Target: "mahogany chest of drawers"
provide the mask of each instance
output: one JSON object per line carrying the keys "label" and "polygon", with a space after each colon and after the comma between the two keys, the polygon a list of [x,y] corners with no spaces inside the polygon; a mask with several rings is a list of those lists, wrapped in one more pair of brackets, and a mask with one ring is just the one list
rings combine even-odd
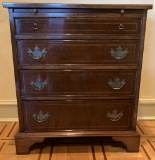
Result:
{"label": "mahogany chest of drawers", "polygon": [[17,97],[18,105],[19,122],[20,126],[19,133],[15,136],[17,154],[24,154],[29,153],[30,146],[38,142],[42,142],[45,138],[64,137],[95,137],[106,136],[111,137],[116,141],[120,141],[125,144],[128,152],[134,152],[139,150],[139,145],[140,137],[136,130],[136,124],[142,62],[147,9],[151,9],[152,5],[108,5],[52,4],[4,3],[3,5],[9,9],[11,33]]}

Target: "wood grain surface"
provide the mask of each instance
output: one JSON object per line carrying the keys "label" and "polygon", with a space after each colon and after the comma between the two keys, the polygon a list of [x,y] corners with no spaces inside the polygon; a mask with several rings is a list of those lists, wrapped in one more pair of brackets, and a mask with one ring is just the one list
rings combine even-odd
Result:
{"label": "wood grain surface", "polygon": [[140,151],[137,153],[127,153],[125,149],[122,148],[122,143],[114,142],[109,138],[107,139],[91,138],[61,139],[47,139],[42,145],[36,144],[32,149],[29,155],[16,155],[15,148],[14,136],[18,130],[18,122],[0,122],[0,160],[22,160],[20,159],[27,160],[155,160],[155,121],[151,120],[147,120],[143,121],[138,121],[137,126],[137,131],[141,134]]}

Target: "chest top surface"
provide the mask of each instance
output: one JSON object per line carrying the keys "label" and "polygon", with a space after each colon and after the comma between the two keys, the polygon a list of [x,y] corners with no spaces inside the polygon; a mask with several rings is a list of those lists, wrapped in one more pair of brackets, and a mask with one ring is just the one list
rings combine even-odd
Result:
{"label": "chest top surface", "polygon": [[[7,2],[3,3],[3,7],[10,8],[94,8],[111,9],[145,9],[151,9],[153,4],[149,3],[151,1],[147,1],[147,3],[144,1],[139,1],[141,2],[136,1],[136,3],[134,2],[129,1],[129,4],[126,0],[125,3],[117,3],[113,0],[108,1],[108,3],[104,1],[98,1],[94,3],[94,1],[92,4],[92,1],[83,1],[85,0],[78,2],[80,1],[72,1],[69,4],[68,1],[59,0],[59,1],[52,1],[52,3],[13,3]],[[68,2],[66,3],[64,2]]]}

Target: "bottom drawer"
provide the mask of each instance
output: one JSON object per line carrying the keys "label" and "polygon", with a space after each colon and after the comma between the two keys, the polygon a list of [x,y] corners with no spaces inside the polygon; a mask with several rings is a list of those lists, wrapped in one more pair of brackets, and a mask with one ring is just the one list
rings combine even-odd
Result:
{"label": "bottom drawer", "polygon": [[31,101],[21,102],[24,110],[24,115],[25,131],[27,132],[40,131],[44,131],[67,130],[121,130],[127,130],[131,129],[133,109],[133,101],[125,100],[91,100],[87,101]]}

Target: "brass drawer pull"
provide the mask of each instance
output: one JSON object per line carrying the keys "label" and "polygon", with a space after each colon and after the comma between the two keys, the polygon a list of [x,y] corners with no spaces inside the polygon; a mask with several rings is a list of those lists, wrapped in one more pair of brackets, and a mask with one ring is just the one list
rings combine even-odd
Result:
{"label": "brass drawer pull", "polygon": [[41,110],[36,114],[35,112],[32,116],[37,122],[42,122],[46,121],[49,117],[50,116],[48,112],[44,114]]}
{"label": "brass drawer pull", "polygon": [[36,90],[43,90],[48,84],[48,77],[43,83],[41,77],[40,75],[39,75],[36,81],[37,82],[35,82],[31,80],[30,84],[31,84],[32,87]]}
{"label": "brass drawer pull", "polygon": [[123,14],[125,13],[125,10],[123,9],[121,9],[120,13]]}
{"label": "brass drawer pull", "polygon": [[33,12],[36,13],[39,11],[36,9],[34,9]]}
{"label": "brass drawer pull", "polygon": [[119,30],[124,30],[124,24],[119,24]]}
{"label": "brass drawer pull", "polygon": [[107,113],[107,117],[112,121],[117,121],[121,119],[123,115],[124,115],[122,111],[119,113],[118,112],[115,108],[114,112],[113,110],[112,113],[108,111]]}
{"label": "brass drawer pull", "polygon": [[32,51],[29,47],[27,53],[34,59],[38,60],[43,58],[44,57],[45,57],[46,52],[47,54],[46,48],[42,49],[42,51],[40,51],[40,48],[36,45],[34,49],[34,51]]}
{"label": "brass drawer pull", "polygon": [[34,30],[38,30],[39,28],[38,24],[37,23],[33,23],[33,28]]}
{"label": "brass drawer pull", "polygon": [[118,60],[123,59],[127,54],[128,52],[129,54],[128,48],[127,48],[123,50],[122,50],[121,46],[118,46],[115,51],[112,47],[109,53],[111,54],[111,56]]}
{"label": "brass drawer pull", "polygon": [[126,83],[125,80],[123,80],[121,81],[117,76],[114,80],[113,82],[110,78],[108,83],[110,87],[113,87],[111,88],[117,90],[122,88]]}

